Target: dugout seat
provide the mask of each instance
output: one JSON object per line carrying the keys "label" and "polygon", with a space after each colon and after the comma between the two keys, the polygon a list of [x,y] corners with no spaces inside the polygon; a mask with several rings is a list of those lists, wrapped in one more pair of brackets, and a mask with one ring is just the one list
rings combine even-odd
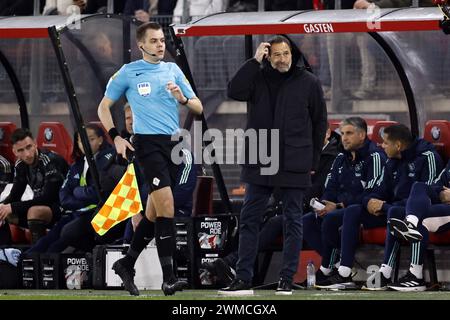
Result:
{"label": "dugout seat", "polygon": [[443,159],[446,164],[450,157],[450,121],[444,120],[429,120],[425,126],[424,135],[424,139],[432,143]]}
{"label": "dugout seat", "polygon": [[377,121],[374,126],[372,134],[371,139],[373,142],[377,143],[380,147],[383,141],[383,138],[382,138],[384,131],[385,128],[394,124],[398,124],[397,122],[393,121],[385,120],[381,120],[383,121]]}
{"label": "dugout seat", "polygon": [[329,125],[331,131],[335,131],[339,129],[340,122],[343,120],[335,120],[333,119],[328,121]]}
{"label": "dugout seat", "polygon": [[198,176],[197,179],[196,187],[194,191],[193,200],[193,209],[192,216],[205,215],[213,215],[213,189],[214,177],[210,176]]}
{"label": "dugout seat", "polygon": [[[448,246],[450,243],[450,231],[444,231],[446,232],[433,233],[435,232],[429,233],[429,245],[425,253],[424,257],[429,273],[430,282],[431,286],[437,285],[438,283],[436,260],[435,258],[434,249],[438,249],[443,246]],[[366,245],[377,245],[384,246],[386,237],[387,228],[383,227],[367,229],[361,229],[361,244]],[[400,259],[400,251],[398,252],[395,270],[394,279],[398,278],[399,265]],[[409,247],[405,250],[408,254],[410,252],[409,243],[402,242],[402,246],[406,246]]]}
{"label": "dugout seat", "polygon": [[42,122],[39,127],[37,137],[37,141],[38,147],[56,152],[60,155],[70,164],[73,162],[71,158],[71,154],[73,149],[73,145],[72,138],[69,134],[61,122]]}
{"label": "dugout seat", "polygon": [[386,227],[376,227],[378,228],[365,229],[361,229],[361,242],[365,244],[385,245],[386,233]]}
{"label": "dugout seat", "polygon": [[18,226],[17,225],[9,224],[9,226],[11,234],[11,239],[13,244],[16,245],[30,245],[32,242],[31,238],[31,234],[29,230]]}
{"label": "dugout seat", "polygon": [[15,157],[12,150],[12,145],[10,141],[12,133],[16,129],[16,125],[14,123],[10,122],[0,122],[0,154],[10,161],[10,162],[13,166],[15,162]]}

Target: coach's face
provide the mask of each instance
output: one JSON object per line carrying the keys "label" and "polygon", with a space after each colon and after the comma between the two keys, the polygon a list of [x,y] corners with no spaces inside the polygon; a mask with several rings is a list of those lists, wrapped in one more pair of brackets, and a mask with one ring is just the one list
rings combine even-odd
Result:
{"label": "coach's face", "polygon": [[288,44],[284,42],[279,43],[275,43],[271,45],[270,50],[270,54],[268,58],[269,62],[270,62],[272,67],[282,73],[288,72],[291,66],[292,62],[292,57],[291,50]]}

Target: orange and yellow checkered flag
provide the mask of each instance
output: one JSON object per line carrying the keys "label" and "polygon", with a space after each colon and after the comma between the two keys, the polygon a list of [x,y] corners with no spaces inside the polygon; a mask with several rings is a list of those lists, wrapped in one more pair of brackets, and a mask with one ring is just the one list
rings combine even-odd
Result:
{"label": "orange and yellow checkered flag", "polygon": [[138,213],[143,209],[134,169],[134,165],[129,163],[127,170],[103,206],[95,216],[91,222],[94,229],[99,235],[103,235],[111,228],[122,221]]}

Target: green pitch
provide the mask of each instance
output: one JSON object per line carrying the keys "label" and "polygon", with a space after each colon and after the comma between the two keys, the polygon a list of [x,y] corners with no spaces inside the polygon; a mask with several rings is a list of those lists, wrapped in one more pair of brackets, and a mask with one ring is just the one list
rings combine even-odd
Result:
{"label": "green pitch", "polygon": [[255,295],[252,297],[237,297],[229,298],[219,297],[216,290],[187,290],[177,293],[173,296],[165,297],[162,292],[158,290],[146,291],[141,291],[141,295],[137,297],[130,296],[127,292],[119,290],[0,290],[0,300],[226,300],[230,299],[235,300],[450,300],[450,291],[409,292],[405,293],[389,291],[390,292],[343,291],[335,292],[331,291],[305,290],[296,290],[292,296],[276,296],[273,290],[255,290]]}

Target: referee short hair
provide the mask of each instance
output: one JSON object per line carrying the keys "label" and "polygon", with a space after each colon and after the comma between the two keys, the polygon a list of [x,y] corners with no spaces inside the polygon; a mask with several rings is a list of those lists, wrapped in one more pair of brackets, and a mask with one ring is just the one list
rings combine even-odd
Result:
{"label": "referee short hair", "polygon": [[156,30],[161,30],[162,28],[160,24],[152,21],[153,22],[148,22],[141,25],[137,28],[136,33],[136,39],[139,43],[139,41],[143,41],[147,30],[149,29]]}

